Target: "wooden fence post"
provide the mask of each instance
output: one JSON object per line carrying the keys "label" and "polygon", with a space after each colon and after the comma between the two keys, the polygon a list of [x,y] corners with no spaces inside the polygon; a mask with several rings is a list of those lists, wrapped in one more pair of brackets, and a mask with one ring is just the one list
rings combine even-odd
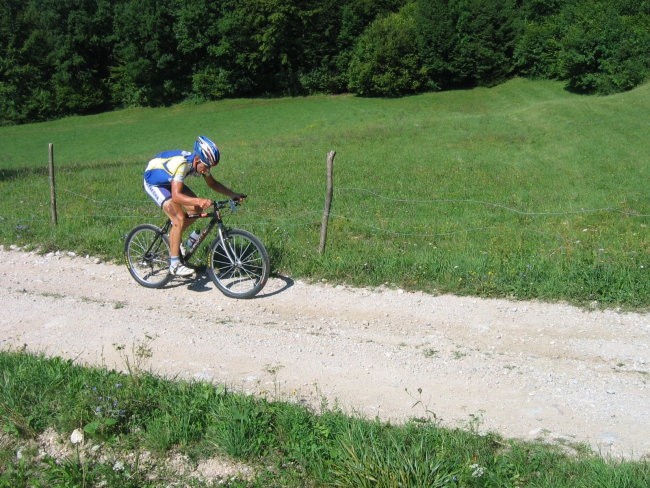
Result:
{"label": "wooden fence post", "polygon": [[53,143],[49,143],[49,173],[51,201],[51,217],[53,225],[57,225],[58,223],[56,204],[55,182],[54,165],[54,147]]}
{"label": "wooden fence post", "polygon": [[325,248],[327,233],[327,229],[333,193],[333,168],[334,158],[336,154],[335,151],[330,151],[327,156],[327,189],[326,198],[321,228],[320,238],[319,253],[323,254]]}

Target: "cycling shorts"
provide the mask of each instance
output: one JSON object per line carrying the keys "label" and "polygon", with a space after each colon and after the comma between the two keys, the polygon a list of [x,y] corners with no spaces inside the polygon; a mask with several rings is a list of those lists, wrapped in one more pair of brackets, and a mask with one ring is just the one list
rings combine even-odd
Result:
{"label": "cycling shorts", "polygon": [[[171,199],[171,183],[167,184],[157,185],[153,185],[144,180],[143,184],[145,192],[150,196],[157,205],[161,208],[167,200]],[[196,197],[196,195],[186,184],[183,187],[182,193],[192,197]]]}

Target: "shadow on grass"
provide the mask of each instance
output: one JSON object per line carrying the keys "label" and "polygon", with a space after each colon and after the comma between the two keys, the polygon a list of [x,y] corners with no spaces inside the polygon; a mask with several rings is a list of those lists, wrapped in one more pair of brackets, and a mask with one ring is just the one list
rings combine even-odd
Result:
{"label": "shadow on grass", "polygon": [[46,165],[45,167],[31,168],[5,169],[0,169],[0,181],[7,181],[15,179],[25,179],[33,176],[36,177],[41,177],[46,176],[50,173]]}
{"label": "shadow on grass", "polygon": [[[132,167],[137,164],[141,167],[143,172],[146,165],[146,161],[137,162],[115,161],[111,162],[98,162],[68,163],[56,164],[55,170],[55,174],[70,173],[79,173],[85,171],[111,171],[118,168]],[[7,181],[15,179],[25,179],[31,177],[43,177],[49,175],[49,169],[46,160],[41,166],[33,167],[25,167],[4,169],[0,169],[0,181]]]}

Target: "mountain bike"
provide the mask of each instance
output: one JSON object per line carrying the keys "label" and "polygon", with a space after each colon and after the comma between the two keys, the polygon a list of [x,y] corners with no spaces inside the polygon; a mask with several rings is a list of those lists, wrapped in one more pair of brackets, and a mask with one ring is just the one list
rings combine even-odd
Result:
{"label": "mountain bike", "polygon": [[[181,262],[187,266],[197,268],[190,261],[212,231],[216,229],[216,235],[208,247],[206,268],[209,276],[219,290],[228,297],[242,299],[252,298],[264,288],[270,273],[270,263],[267,251],[260,239],[248,231],[227,227],[222,220],[222,210],[228,207],[232,213],[242,201],[225,200],[212,202],[212,211],[198,214],[188,214],[189,219],[210,218],[209,224],[203,230],[194,244],[181,255]],[[140,285],[150,288],[162,288],[174,277],[169,272],[170,246],[168,237],[172,222],[168,219],[162,227],[151,224],[141,224],[132,229],[126,237],[124,251],[126,264],[131,275]]]}

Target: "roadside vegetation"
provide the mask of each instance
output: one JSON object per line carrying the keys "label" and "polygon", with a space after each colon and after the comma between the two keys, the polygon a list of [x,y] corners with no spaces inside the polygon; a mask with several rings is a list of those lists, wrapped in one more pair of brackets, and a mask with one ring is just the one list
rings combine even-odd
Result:
{"label": "roadside vegetation", "polygon": [[[81,367],[71,361],[14,351],[0,352],[0,369],[3,375],[0,392],[0,487],[36,486],[119,488],[173,486],[200,487],[398,487],[574,487],[645,488],[650,484],[650,463],[646,461],[605,459],[582,445],[514,441],[480,431],[480,419],[469,418],[467,428],[444,429],[422,404],[414,407],[422,413],[402,426],[345,415],[334,406],[309,407],[277,397],[256,398],[203,382],[161,379],[146,372],[148,342],[142,341],[129,350],[120,345],[128,374],[111,370]],[[211,461],[218,463],[219,470],[200,470]]]}

